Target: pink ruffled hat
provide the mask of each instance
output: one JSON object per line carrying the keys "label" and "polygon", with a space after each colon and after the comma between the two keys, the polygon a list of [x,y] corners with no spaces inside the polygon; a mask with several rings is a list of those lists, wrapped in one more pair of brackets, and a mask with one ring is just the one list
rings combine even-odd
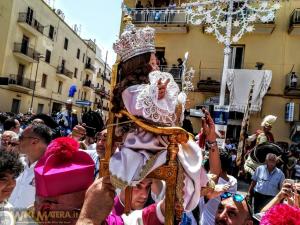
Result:
{"label": "pink ruffled hat", "polygon": [[93,183],[94,177],[94,172],[95,164],[91,157],[83,151],[79,151],[79,146],[78,142],[71,138],[65,137],[54,139],[48,146],[44,156],[39,160],[34,169],[36,186],[36,195],[44,197],[51,197],[85,190]]}

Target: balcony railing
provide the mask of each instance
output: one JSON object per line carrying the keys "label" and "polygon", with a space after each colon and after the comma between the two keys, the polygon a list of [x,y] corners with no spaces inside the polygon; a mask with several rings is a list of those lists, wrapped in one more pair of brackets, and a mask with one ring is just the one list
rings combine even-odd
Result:
{"label": "balcony railing", "polygon": [[96,88],[95,89],[95,93],[101,96],[107,98],[105,99],[109,99],[110,95],[110,92],[105,90],[105,88],[103,87],[99,87],[101,88],[98,87]]}
{"label": "balcony railing", "polygon": [[22,76],[18,75],[10,75],[8,76],[0,77],[0,85],[15,85],[23,87],[30,89],[34,89],[35,82],[27,78],[23,78]]}
{"label": "balcony railing", "polygon": [[25,45],[21,43],[14,43],[14,49],[13,51],[17,53],[21,53],[33,59],[34,60],[38,61],[38,59],[40,55],[40,53],[36,51],[32,48],[27,45]]}
{"label": "balcony railing", "polygon": [[138,24],[181,24],[183,25],[187,24],[187,17],[186,10],[183,8],[167,9],[169,8],[159,8],[139,9],[135,8],[131,9],[131,15],[133,19],[133,23]]}
{"label": "balcony railing", "polygon": [[219,80],[222,73],[222,68],[206,67],[205,68],[201,68],[199,71],[200,78],[197,83],[197,84],[194,88],[195,91],[206,92],[217,92],[217,94],[220,90],[220,82]]}
{"label": "balcony railing", "polygon": [[94,88],[94,86],[91,82],[91,80],[86,80],[83,82],[83,86],[91,88]]}
{"label": "balcony railing", "polygon": [[295,9],[292,13],[290,17],[289,29],[289,33],[291,33],[300,34],[300,8],[296,8],[298,9]]}
{"label": "balcony railing", "polygon": [[103,74],[100,76],[105,80],[110,83],[111,81],[111,77],[110,79],[107,75]]}
{"label": "balcony railing", "polygon": [[298,8],[294,10],[291,15],[290,20],[290,26],[294,24],[300,24],[300,8]]}
{"label": "balcony railing", "polygon": [[87,64],[89,63],[85,64],[85,69],[91,70],[91,71],[95,72],[96,70],[96,68],[91,64]]}
{"label": "balcony railing", "polygon": [[164,66],[160,66],[160,70],[163,72],[168,72],[172,74],[174,78],[175,81],[180,80],[181,80],[182,71],[182,67],[175,66],[171,67]]}
{"label": "balcony railing", "polygon": [[30,16],[26,13],[21,12],[20,14],[19,12],[19,15],[18,22],[22,23],[26,23],[38,31],[42,34],[43,34],[44,28],[44,26],[34,18],[30,18]]}
{"label": "balcony railing", "polygon": [[91,50],[96,53],[96,43],[90,39],[89,40],[85,40],[86,43]]}
{"label": "balcony railing", "polygon": [[290,96],[300,96],[300,75],[296,73],[293,72],[286,75],[286,86],[284,91],[285,95]]}
{"label": "balcony railing", "polygon": [[72,78],[73,72],[72,72],[64,67],[65,66],[58,66],[57,69],[57,74],[61,74],[64,75],[69,78]]}

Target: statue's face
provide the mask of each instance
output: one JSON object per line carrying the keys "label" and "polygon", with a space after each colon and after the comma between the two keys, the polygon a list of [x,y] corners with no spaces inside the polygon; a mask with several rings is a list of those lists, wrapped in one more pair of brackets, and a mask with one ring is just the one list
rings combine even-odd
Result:
{"label": "statue's face", "polygon": [[159,68],[157,62],[157,58],[154,53],[151,53],[151,55],[149,63],[152,68],[153,71],[159,70]]}

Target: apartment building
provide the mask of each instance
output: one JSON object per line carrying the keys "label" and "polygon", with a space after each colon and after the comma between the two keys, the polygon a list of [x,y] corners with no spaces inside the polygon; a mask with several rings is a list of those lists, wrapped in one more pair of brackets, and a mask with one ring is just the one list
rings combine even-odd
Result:
{"label": "apartment building", "polygon": [[[95,91],[95,80],[97,73],[95,65],[96,61],[96,52],[97,46],[94,41],[81,38],[77,31],[76,27],[72,28],[64,21],[64,15],[62,11],[53,9],[41,0],[2,0],[0,3],[0,26],[2,31],[0,37],[0,96],[1,100],[0,111],[4,111],[18,113],[18,112],[27,113],[32,107],[32,111],[36,113],[53,113],[58,111],[63,107],[65,102],[68,98],[69,90],[72,85],[76,86],[77,91],[74,96],[74,107],[79,113],[86,108],[96,108],[95,100],[96,96]],[[104,64],[102,59],[100,65]]]}
{"label": "apartment building", "polygon": [[[112,69],[111,68],[107,63],[107,56],[108,52],[104,53],[99,47],[97,47],[96,52],[95,62],[96,72],[96,76],[94,77],[95,91],[95,95],[94,110],[96,110],[101,113],[103,119],[105,122],[108,118],[109,107],[110,93],[111,73]],[[105,53],[105,57],[103,57],[104,55]]]}
{"label": "apartment building", "polygon": [[[300,2],[295,0],[281,1],[281,8],[276,15],[275,21],[266,24],[260,23],[256,23],[254,32],[245,35],[236,45],[232,45],[229,68],[242,69],[255,69],[263,64],[263,69],[272,70],[273,76],[271,86],[263,100],[262,110],[258,113],[251,115],[250,126],[250,131],[253,132],[260,128],[260,123],[264,116],[270,114],[278,115],[278,119],[273,128],[276,141],[284,141],[291,142],[290,136],[292,132],[300,130],[297,121],[299,121],[300,87],[299,77],[300,69],[300,35]],[[195,26],[187,23],[187,17],[185,9],[179,6],[183,3],[190,2],[187,0],[176,0],[177,8],[171,12],[166,9],[170,1],[166,0],[151,0],[151,8],[146,8],[148,1],[144,0],[141,1],[143,8],[135,9],[137,1],[133,0],[125,0],[124,3],[130,10],[135,25],[139,27],[150,26],[156,29],[156,39],[157,55],[160,59],[165,58],[166,62],[163,69],[167,71],[171,71],[172,67],[176,68],[178,58],[183,58],[185,52],[189,50],[189,65],[196,69],[194,84],[195,90],[189,94],[192,109],[203,104],[209,105],[218,104],[218,99],[220,88],[220,78],[222,73],[223,63],[223,54],[224,46],[217,41],[215,37],[204,32],[205,26]],[[241,113],[230,112],[229,137],[238,138],[243,114]],[[200,130],[201,124],[200,120],[192,117],[192,121],[195,132]],[[298,81],[291,86],[291,77],[298,77]],[[289,103],[294,103],[294,109],[286,110]],[[180,81],[177,70],[172,74]],[[286,114],[292,114],[292,119],[286,120]]]}

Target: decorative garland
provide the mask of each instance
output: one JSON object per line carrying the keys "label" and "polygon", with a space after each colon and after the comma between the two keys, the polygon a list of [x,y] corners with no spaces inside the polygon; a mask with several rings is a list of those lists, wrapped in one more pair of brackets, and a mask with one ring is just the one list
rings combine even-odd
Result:
{"label": "decorative garland", "polygon": [[[207,26],[205,32],[210,34],[214,34],[219,42],[229,46],[233,43],[237,43],[245,33],[254,31],[254,27],[253,23],[260,21],[264,23],[270,22],[274,20],[276,11],[277,11],[281,8],[279,1],[274,1],[270,2],[266,1],[240,0],[197,0],[193,2],[182,4],[186,9],[188,16],[188,22],[194,25],[206,24]],[[229,54],[231,50],[225,49],[225,54]],[[226,29],[230,27],[230,32]]]}

